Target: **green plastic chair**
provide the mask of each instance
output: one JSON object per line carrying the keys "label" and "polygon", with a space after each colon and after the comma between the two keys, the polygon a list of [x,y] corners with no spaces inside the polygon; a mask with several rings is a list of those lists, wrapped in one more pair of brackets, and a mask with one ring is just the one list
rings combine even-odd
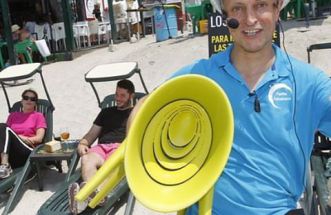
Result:
{"label": "green plastic chair", "polygon": [[[69,210],[68,187],[71,183],[76,182],[80,180],[81,172],[80,168],[72,174],[71,178],[64,183],[41,207],[38,211],[38,215],[62,215],[71,214]],[[134,205],[134,201],[132,195],[128,197],[124,194],[129,194],[129,188],[126,179],[123,179],[114,189],[108,196],[107,201],[103,207],[98,207],[94,209],[88,208],[82,213],[79,214],[88,215],[92,214],[95,215],[108,214],[109,211],[115,209],[119,207],[126,202],[127,198],[129,203],[125,214],[129,214],[132,210]],[[100,104],[100,108],[102,109],[116,105],[115,104],[115,94],[107,95]],[[146,95],[145,93],[135,92],[134,105],[141,98]],[[80,158],[78,155],[73,162],[77,165]]]}
{"label": "green plastic chair", "polygon": [[[80,180],[80,170],[77,170],[72,176],[68,182],[63,184],[41,207],[38,211],[37,215],[68,215],[72,213],[69,211],[68,194],[68,188],[69,184],[73,183]],[[95,215],[108,214],[109,211],[115,207],[118,208],[123,204],[127,193],[129,189],[128,184],[124,178],[114,189],[112,193],[108,197],[106,204],[102,207],[98,207],[94,209],[88,208],[79,214],[86,215]]]}
{"label": "green plastic chair", "polygon": [[[33,167],[31,165],[29,157],[24,166],[16,169],[15,168],[13,174],[9,177],[0,181],[0,193],[6,192],[10,188],[14,187],[9,199],[8,200],[3,214],[8,214],[15,207],[21,196],[23,189],[24,184]],[[47,123],[47,127],[43,141],[44,143],[52,140],[53,128],[53,114],[54,108],[51,103],[47,100],[39,99],[37,103],[37,107],[36,111],[43,113]],[[9,112],[22,111],[22,106],[20,100],[14,104]]]}
{"label": "green plastic chair", "polygon": [[31,54],[32,51],[37,51],[37,49],[34,43],[29,39],[19,42],[15,44],[14,45],[15,52],[18,54],[23,54],[27,63],[33,63],[32,57]]}
{"label": "green plastic chair", "polygon": [[[48,100],[42,99],[38,99],[36,111],[43,113],[44,116],[47,124],[47,127],[44,138],[43,137],[43,142],[47,142],[52,140],[53,134],[53,114],[54,108],[50,103]],[[22,106],[21,101],[17,102],[12,106],[10,113],[11,112],[15,112],[22,111]]]}
{"label": "green plastic chair", "polygon": [[5,193],[11,189],[9,188],[12,188],[17,177],[23,168],[24,167],[20,167],[20,168],[13,169],[13,171],[11,175],[7,178],[1,180],[0,183],[0,192],[1,194]]}

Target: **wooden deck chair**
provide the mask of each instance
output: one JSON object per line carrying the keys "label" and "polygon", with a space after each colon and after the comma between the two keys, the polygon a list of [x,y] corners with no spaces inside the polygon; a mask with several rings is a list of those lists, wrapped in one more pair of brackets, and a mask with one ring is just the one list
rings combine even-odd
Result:
{"label": "wooden deck chair", "polygon": [[[67,182],[62,185],[41,207],[38,211],[38,215],[49,215],[62,214],[60,215],[70,214],[69,208],[68,193],[68,186],[72,183],[80,180],[81,172],[79,168]],[[129,188],[125,178],[114,188],[114,190],[108,196],[106,204],[102,207],[98,207],[94,209],[88,208],[81,214],[85,215],[92,214],[96,215],[107,214],[111,210],[117,210],[120,205],[126,202],[128,198],[125,194],[129,194]],[[115,96],[116,95],[112,94],[105,97],[103,101],[100,104],[100,108],[102,109],[116,105],[115,104]],[[137,91],[133,102],[133,106],[141,98],[147,94],[138,92]],[[132,208],[134,203],[131,194],[129,198],[131,204],[130,211]],[[76,166],[80,158],[78,156],[71,162],[75,162]]]}
{"label": "wooden deck chair", "polygon": [[[6,191],[13,186],[14,188],[7,203],[3,214],[6,214],[12,210],[16,205],[22,193],[23,189],[22,189],[25,182],[32,169],[29,158],[23,167],[18,168],[14,170],[10,177],[7,178],[0,181],[0,189],[1,193]],[[39,99],[37,103],[37,111],[43,113],[47,123],[47,127],[43,141],[43,143],[47,142],[52,140],[53,126],[53,114],[54,108],[51,103],[47,100]],[[22,111],[22,106],[20,100],[14,104],[9,112]]]}

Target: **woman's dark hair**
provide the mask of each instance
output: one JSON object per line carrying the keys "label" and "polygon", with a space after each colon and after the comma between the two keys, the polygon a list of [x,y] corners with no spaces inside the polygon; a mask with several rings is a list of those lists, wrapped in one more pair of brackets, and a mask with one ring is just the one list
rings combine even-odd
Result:
{"label": "woman's dark hair", "polygon": [[121,80],[117,83],[117,87],[125,89],[130,93],[128,94],[131,94],[135,92],[135,88],[133,83],[129,80],[123,79],[125,80]]}
{"label": "woman's dark hair", "polygon": [[25,90],[24,90],[21,96],[22,97],[27,93],[29,92],[33,94],[34,94],[34,95],[36,98],[38,102],[38,95],[36,91],[32,89],[27,89]]}

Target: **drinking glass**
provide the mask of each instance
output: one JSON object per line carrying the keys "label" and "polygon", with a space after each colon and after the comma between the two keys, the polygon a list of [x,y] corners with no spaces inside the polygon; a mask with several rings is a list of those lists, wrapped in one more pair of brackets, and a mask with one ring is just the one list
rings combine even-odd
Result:
{"label": "drinking glass", "polygon": [[65,152],[68,152],[69,150],[69,146],[67,140],[69,139],[70,135],[69,131],[67,127],[63,127],[62,129],[61,127],[60,135],[63,148],[64,153]]}

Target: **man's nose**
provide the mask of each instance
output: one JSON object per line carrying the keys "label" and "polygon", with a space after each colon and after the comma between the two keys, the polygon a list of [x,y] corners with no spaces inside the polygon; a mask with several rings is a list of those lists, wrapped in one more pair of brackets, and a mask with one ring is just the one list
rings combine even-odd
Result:
{"label": "man's nose", "polygon": [[246,21],[247,25],[254,25],[257,21],[257,16],[256,11],[253,10],[253,8],[248,8],[246,12]]}

